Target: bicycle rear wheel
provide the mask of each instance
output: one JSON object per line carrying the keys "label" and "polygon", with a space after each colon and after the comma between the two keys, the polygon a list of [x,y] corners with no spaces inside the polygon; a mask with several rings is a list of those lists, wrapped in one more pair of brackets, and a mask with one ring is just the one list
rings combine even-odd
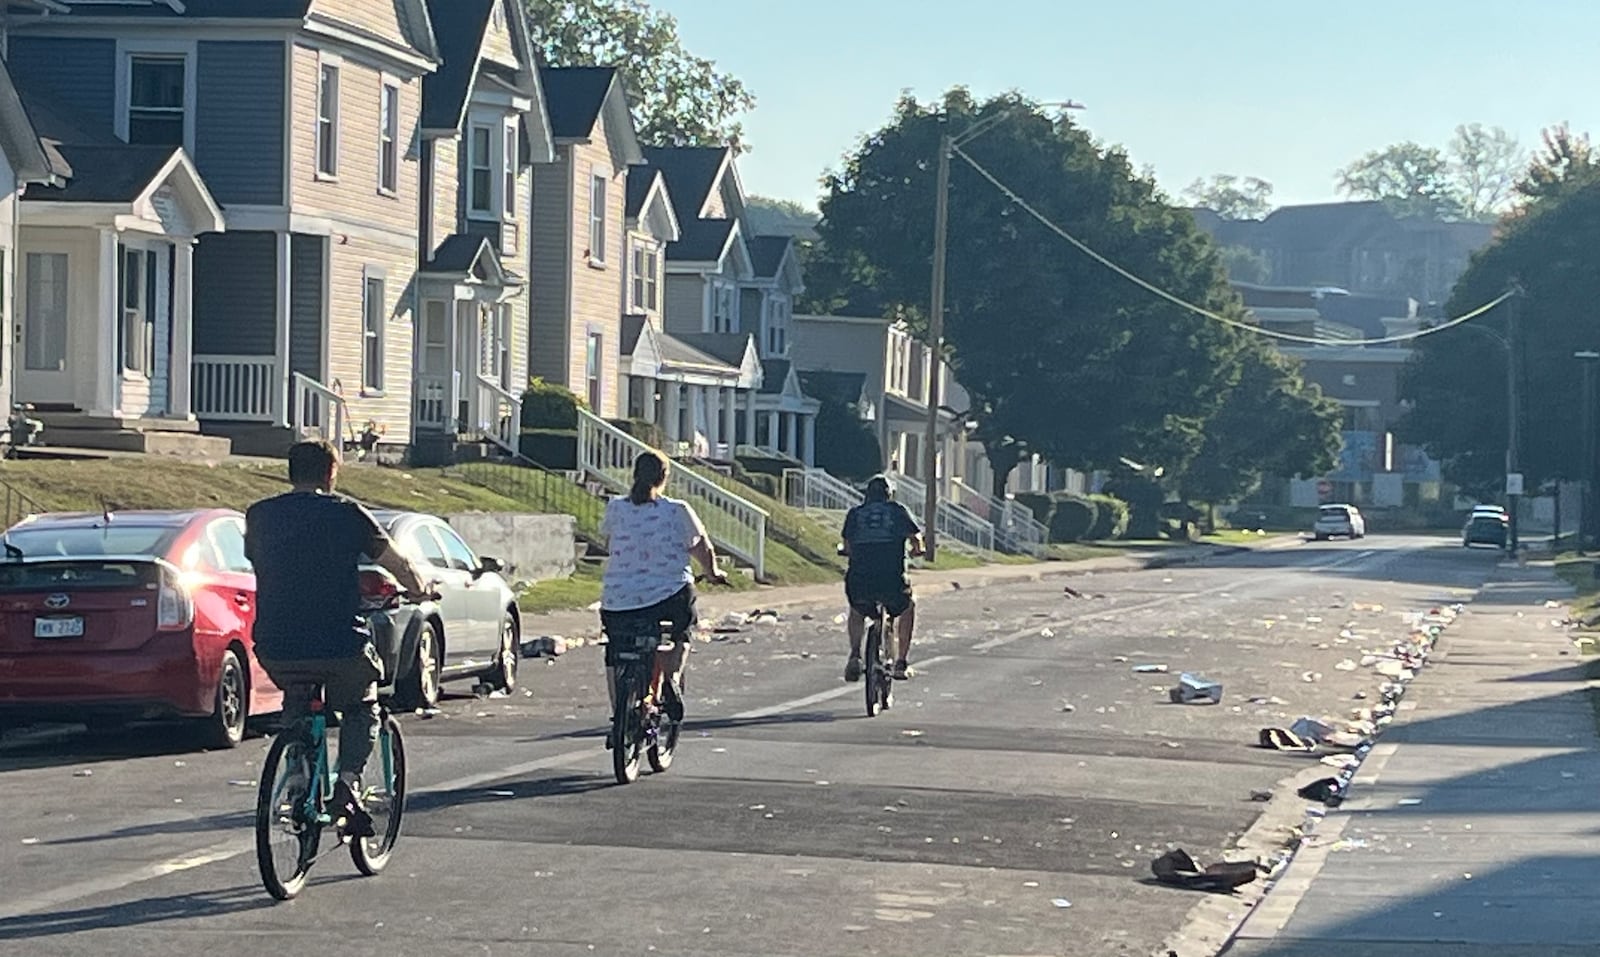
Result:
{"label": "bicycle rear wheel", "polygon": [[375,876],[386,866],[401,832],[401,823],[406,795],[407,768],[403,739],[398,722],[390,715],[385,714],[380,730],[378,755],[382,761],[382,777],[377,785],[364,788],[363,805],[373,820],[375,837],[353,839],[350,845],[352,860],[359,871],[366,876]]}
{"label": "bicycle rear wheel", "polygon": [[636,680],[633,667],[625,667],[619,672],[615,707],[612,725],[612,751],[614,772],[617,782],[622,785],[633,783],[639,775],[643,727],[641,720],[642,700],[640,682]]}
{"label": "bicycle rear wheel", "polygon": [[876,717],[880,707],[880,692],[879,685],[883,675],[883,667],[881,649],[882,634],[880,621],[875,620],[869,626],[866,637],[863,662],[866,708],[867,717]]}
{"label": "bicycle rear wheel", "polygon": [[[659,717],[657,728],[646,752],[649,764],[654,772],[663,773],[671,766],[679,736],[680,724],[670,720],[664,712]],[[671,690],[671,684],[668,680],[663,682],[663,694],[675,696],[676,692]]]}
{"label": "bicycle rear wheel", "polygon": [[263,765],[258,791],[255,828],[257,860],[264,887],[277,900],[291,900],[304,886],[320,845],[321,826],[314,813],[308,813],[308,803],[320,804],[320,794],[315,802],[307,802],[317,784],[310,748],[290,729],[275,740]]}

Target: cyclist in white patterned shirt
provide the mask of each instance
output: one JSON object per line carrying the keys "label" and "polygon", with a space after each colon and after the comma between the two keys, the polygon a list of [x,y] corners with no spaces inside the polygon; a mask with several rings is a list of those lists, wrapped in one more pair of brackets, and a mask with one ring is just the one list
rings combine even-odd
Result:
{"label": "cyclist in white patterned shirt", "polygon": [[[609,635],[617,624],[647,616],[672,623],[673,651],[663,663],[662,671],[671,681],[671,693],[663,695],[663,706],[670,720],[682,721],[683,709],[681,676],[687,659],[689,633],[697,622],[696,597],[691,560],[698,562],[708,580],[721,584],[726,582],[710,540],[697,514],[688,503],[663,495],[671,465],[663,454],[652,450],[640,454],[635,460],[630,494],[608,501],[599,532],[610,554],[604,570],[601,609],[602,626]],[[605,660],[608,695],[615,708],[615,661],[612,643],[607,643]]]}

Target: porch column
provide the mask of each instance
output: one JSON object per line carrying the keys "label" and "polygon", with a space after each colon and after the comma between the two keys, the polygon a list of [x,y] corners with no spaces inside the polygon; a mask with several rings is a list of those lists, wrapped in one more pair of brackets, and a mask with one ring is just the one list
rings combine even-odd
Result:
{"label": "porch column", "polygon": [[813,467],[815,463],[815,454],[816,448],[815,443],[816,437],[815,433],[816,415],[806,415],[804,419],[804,443],[802,460],[807,467]]}
{"label": "porch column", "polygon": [[789,413],[784,415],[785,425],[785,452],[791,456],[798,458],[799,454],[797,439],[797,423],[798,415],[794,413]]}
{"label": "porch column", "polygon": [[276,423],[281,426],[289,426],[294,418],[289,412],[294,392],[291,381],[290,364],[291,303],[290,291],[292,287],[290,248],[291,235],[287,232],[276,233],[277,288],[274,368],[278,386],[274,394]]}
{"label": "porch column", "polygon": [[192,303],[193,281],[193,240],[179,240],[174,247],[174,262],[172,312],[172,336],[170,347],[168,413],[173,417],[188,420],[193,418],[191,390],[193,343]]}
{"label": "porch column", "polygon": [[737,414],[738,394],[737,390],[730,388],[725,390],[722,403],[723,419],[722,431],[730,450],[730,455],[736,454],[738,445],[737,422]]}
{"label": "porch column", "polygon": [[639,379],[643,388],[642,405],[643,418],[652,423],[660,425],[657,419],[658,408],[657,397],[657,391],[661,386],[660,382],[652,378]]}
{"label": "porch column", "polygon": [[105,416],[118,412],[119,401],[118,376],[121,361],[118,351],[118,329],[120,322],[120,297],[117,283],[119,250],[116,230],[107,228],[99,230],[99,294],[97,306],[93,314],[95,338],[99,345],[94,354],[95,381],[93,387],[93,414]]}
{"label": "porch column", "polygon": [[780,412],[770,410],[767,414],[768,422],[768,443],[766,447],[774,451],[781,451]]}
{"label": "porch column", "polygon": [[746,441],[749,445],[758,446],[757,437],[756,397],[757,393],[754,389],[746,393],[745,418]]}
{"label": "porch column", "polygon": [[722,391],[720,387],[702,387],[705,400],[706,426],[706,438],[710,447],[709,452],[714,458],[717,445],[723,441],[721,433],[722,417],[721,401],[722,397]]}
{"label": "porch column", "polygon": [[683,385],[678,382],[668,382],[666,386],[666,418],[664,426],[668,439],[674,442],[681,441],[681,416]]}

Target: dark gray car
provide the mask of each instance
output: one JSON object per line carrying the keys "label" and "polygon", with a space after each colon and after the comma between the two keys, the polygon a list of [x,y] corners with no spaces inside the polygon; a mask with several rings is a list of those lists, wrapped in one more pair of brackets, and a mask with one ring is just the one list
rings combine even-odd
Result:
{"label": "dark gray car", "polygon": [[375,640],[385,664],[396,705],[403,708],[431,708],[438,702],[442,681],[473,678],[508,692],[516,687],[521,653],[521,621],[514,593],[501,574],[502,564],[496,559],[478,556],[446,522],[437,517],[419,513],[378,510],[373,513],[403,552],[419,565],[424,576],[436,580],[440,600],[419,605],[398,605],[386,599],[394,587],[393,578],[375,566],[364,568],[363,583]]}

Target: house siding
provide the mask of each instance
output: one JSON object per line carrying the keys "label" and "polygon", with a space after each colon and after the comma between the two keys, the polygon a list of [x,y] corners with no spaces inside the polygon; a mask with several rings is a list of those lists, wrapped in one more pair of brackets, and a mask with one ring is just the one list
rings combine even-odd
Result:
{"label": "house siding", "polygon": [[706,331],[705,298],[706,281],[699,275],[680,275],[667,275],[664,287],[664,323],[667,332],[677,334],[696,334]]}
{"label": "house siding", "polygon": [[283,195],[283,117],[285,93],[284,43],[272,41],[231,42],[201,41],[197,51],[196,164],[210,191],[220,204],[282,205]]}
{"label": "house siding", "polygon": [[[15,330],[20,323],[17,252],[13,245],[18,201],[15,173],[5,155],[0,150],[0,330]],[[12,403],[13,381],[13,366],[12,359],[14,335],[2,335],[0,339],[0,407],[9,409]]]}
{"label": "house siding", "polygon": [[269,356],[276,353],[277,256],[275,232],[227,232],[202,235],[194,250],[193,309],[193,347],[195,354]]}
{"label": "house siding", "polygon": [[[339,388],[347,401],[351,422],[357,429],[369,419],[384,427],[389,441],[406,442],[411,432],[411,387],[413,374],[415,250],[408,244],[390,245],[350,236],[348,241],[330,246],[327,385]],[[368,266],[385,273],[384,395],[362,395],[363,301],[365,276]]]}
{"label": "house siding", "polygon": [[290,241],[291,279],[290,306],[290,370],[323,382],[325,374],[323,356],[324,307],[326,290],[325,265],[326,237],[303,234],[293,234]]}
{"label": "house siding", "polygon": [[487,23],[485,40],[482,52],[483,57],[501,65],[514,69],[520,66],[513,47],[506,10],[508,6],[512,7],[514,16],[515,6],[508,0],[496,0],[499,17],[491,15]]}
{"label": "house siding", "polygon": [[440,138],[433,141],[434,163],[434,182],[431,197],[424,198],[433,204],[433,235],[429,237],[428,250],[430,255],[446,237],[454,234],[460,227],[460,199],[459,140]]}
{"label": "house siding", "polygon": [[101,127],[108,135],[114,124],[115,98],[115,41],[111,39],[36,37],[14,35],[10,38],[8,62],[10,71],[20,87],[30,91],[46,91],[55,99],[82,114],[84,119]]}
{"label": "house siding", "polygon": [[[602,401],[597,413],[605,417],[617,417],[621,387],[619,376],[622,303],[620,275],[624,268],[626,168],[615,169],[604,131],[604,123],[599,123],[590,142],[575,147],[577,182],[568,227],[579,240],[573,243],[574,254],[569,264],[573,281],[571,347],[567,371],[569,387],[580,394],[587,392],[586,341],[591,331],[601,334],[604,352],[601,365]],[[591,199],[590,176],[596,168],[612,169],[606,192],[604,267],[591,265],[588,244]]]}
{"label": "house siding", "polygon": [[402,30],[397,0],[317,0],[310,12],[345,23],[399,45],[410,46]]}
{"label": "house siding", "polygon": [[421,82],[387,75],[400,89],[400,132],[401,154],[396,192],[392,195],[379,192],[380,141],[379,136],[381,90],[386,74],[349,58],[340,65],[338,127],[338,174],[336,180],[319,180],[316,175],[317,153],[317,110],[320,65],[317,50],[297,44],[294,54],[293,99],[305,107],[296,109],[294,117],[291,171],[296,212],[346,218],[413,236],[417,234],[420,203],[420,164],[414,147],[419,119]]}
{"label": "house siding", "polygon": [[529,322],[530,375],[565,385],[572,326],[567,311],[567,293],[571,280],[573,248],[578,244],[569,236],[570,222],[566,208],[574,174],[571,159],[572,146],[561,146],[554,163],[535,167],[533,174],[533,231],[530,242],[531,270],[531,314]]}
{"label": "house siding", "polygon": [[808,320],[797,317],[791,321],[790,355],[795,369],[803,371],[829,371],[863,373],[867,376],[863,389],[874,395],[883,395],[888,354],[888,323],[854,323]]}

